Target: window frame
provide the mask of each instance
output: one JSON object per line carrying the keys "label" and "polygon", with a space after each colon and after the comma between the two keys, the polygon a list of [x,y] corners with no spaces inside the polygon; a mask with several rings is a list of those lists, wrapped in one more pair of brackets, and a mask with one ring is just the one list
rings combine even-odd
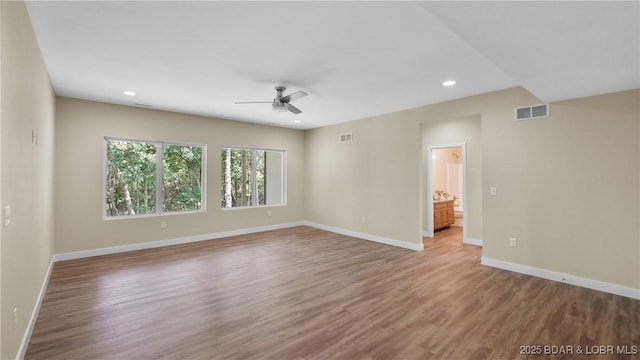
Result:
{"label": "window frame", "polygon": [[[255,205],[253,204],[245,206],[227,207],[220,207],[220,211],[232,211],[244,209],[251,209],[287,206],[287,196],[288,192],[287,185],[287,150],[283,149],[277,149],[256,147],[240,146],[231,146],[222,145],[220,152],[224,151],[225,149],[240,150],[250,150],[252,153],[252,158],[251,173],[252,177],[251,181],[252,185],[251,190],[253,194],[257,194],[256,167],[256,151],[263,151],[280,152],[282,156],[281,158],[282,178],[282,202],[278,204],[273,204]],[[252,202],[259,200],[257,195],[252,198]],[[223,174],[221,171],[220,177],[222,178]]]}
{"label": "window frame", "polygon": [[[207,185],[207,144],[178,141],[150,140],[131,138],[104,136],[103,140],[102,189],[102,215],[103,221],[134,219],[165,216],[182,215],[202,213],[206,213]],[[107,185],[108,141],[119,141],[144,143],[156,145],[156,210],[154,213],[141,214],[122,216],[108,216],[106,207],[107,197]],[[202,148],[201,169],[201,206],[199,210],[178,211],[164,212],[163,207],[164,196],[163,191],[163,151],[165,145],[189,146]]]}

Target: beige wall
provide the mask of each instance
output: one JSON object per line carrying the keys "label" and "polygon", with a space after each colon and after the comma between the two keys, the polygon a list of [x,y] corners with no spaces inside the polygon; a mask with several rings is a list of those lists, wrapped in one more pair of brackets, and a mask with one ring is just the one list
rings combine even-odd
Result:
{"label": "beige wall", "polygon": [[266,174],[265,178],[266,186],[266,200],[265,204],[271,205],[274,204],[281,204],[283,200],[287,199],[283,195],[283,177],[284,163],[286,159],[282,153],[278,152],[267,151],[265,154],[265,162]]}
{"label": "beige wall", "polygon": [[[483,115],[483,152],[485,156],[484,179],[485,191],[484,204],[485,256],[498,259],[636,288],[640,288],[640,278],[638,212],[638,137],[639,117],[636,91],[619,93],[560,102],[551,104],[551,118],[516,123],[509,119],[512,115],[505,109],[503,115],[498,109],[486,120]],[[510,235],[518,238],[518,248],[511,248],[506,245]],[[488,196],[488,186],[497,186],[498,196]]]}
{"label": "beige wall", "polygon": [[[145,109],[65,98],[58,98],[56,111],[56,177],[55,200],[56,232],[55,253],[62,253],[200,235],[304,220],[303,184],[304,136],[303,131]],[[207,145],[207,211],[203,213],[102,221],[103,166],[104,136],[126,138],[203,143]],[[288,201],[286,206],[263,208],[220,210],[221,149],[225,146],[239,146],[286,150],[287,168]],[[165,221],[167,226],[164,230],[160,228],[160,221]]]}
{"label": "beige wall", "polygon": [[[466,213],[467,228],[465,230],[467,238],[482,240],[482,193],[482,146],[481,123],[480,115],[475,115],[452,119],[442,118],[429,118],[432,122],[422,124],[422,152],[425,157],[424,165],[426,166],[427,146],[457,143],[466,143],[467,176]],[[427,221],[427,212],[425,208],[423,220],[423,230],[426,231]],[[426,179],[428,172],[425,166],[424,171],[425,185],[426,190]],[[428,191],[425,191],[424,204],[427,204]],[[444,171],[446,179],[446,164],[444,164]],[[445,182],[446,188],[446,180],[440,180]]]}
{"label": "beige wall", "polygon": [[[421,124],[480,115],[482,140],[482,224],[483,256],[490,258],[640,289],[639,192],[640,178],[638,90],[560,102],[551,104],[551,117],[523,122],[513,122],[514,107],[536,104],[541,101],[522,88],[514,88],[309,131],[306,138],[307,180],[307,219],[318,223],[409,242],[420,241],[417,231],[422,229],[425,179],[417,156],[425,146],[419,136]],[[336,141],[339,133],[354,132],[354,143],[341,144]],[[517,237],[518,245],[515,249],[508,246],[508,237]],[[489,196],[490,186],[497,187],[497,196]],[[368,224],[360,224],[360,217],[366,215]]]}
{"label": "beige wall", "polygon": [[[414,244],[421,244],[421,215],[420,201],[416,192],[420,183],[420,130],[418,122],[396,121],[399,116],[395,113],[307,131],[305,144],[306,166],[307,220],[324,225]],[[339,134],[353,133],[353,142],[339,143]],[[361,222],[364,216],[366,223]]]}
{"label": "beige wall", "polygon": [[[638,224],[639,164],[639,129],[638,90],[560,102],[551,104],[549,118],[520,122],[513,122],[514,107],[540,103],[537,99],[520,87],[411,110],[420,113],[425,121],[481,113],[482,135],[483,210],[483,256],[490,258],[640,289],[640,237]],[[508,237],[518,238],[518,245],[515,249],[508,246]],[[489,196],[490,186],[497,187],[497,196]]]}
{"label": "beige wall", "polygon": [[[2,77],[1,172],[2,176],[1,189],[2,207],[10,205],[12,209],[12,223],[2,230],[1,254],[2,298],[2,355],[3,359],[14,358],[34,307],[52,256],[53,234],[53,166],[55,97],[23,2],[4,2],[0,5],[2,9],[2,54],[1,71]],[[13,326],[13,308],[18,308],[18,322]],[[38,144],[32,143],[32,129],[38,134]]]}
{"label": "beige wall", "polygon": [[[0,161],[2,154],[2,138],[1,134],[2,124],[2,85],[2,56],[3,52],[2,35],[2,29],[3,25],[2,16],[2,5],[0,2]],[[0,229],[0,358],[2,358],[2,323],[3,315],[4,311],[2,307],[2,245],[2,232]],[[1,188],[2,190],[2,167],[0,163],[0,205],[2,205]]]}

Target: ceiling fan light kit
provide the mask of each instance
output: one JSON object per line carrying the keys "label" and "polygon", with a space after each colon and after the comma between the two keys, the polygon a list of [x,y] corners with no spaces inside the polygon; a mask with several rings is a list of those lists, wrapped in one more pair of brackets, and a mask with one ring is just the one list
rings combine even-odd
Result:
{"label": "ceiling fan light kit", "polygon": [[274,102],[273,104],[272,102],[272,107],[273,111],[280,112],[285,112],[289,110],[283,103],[278,103]]}
{"label": "ceiling fan light kit", "polygon": [[285,96],[284,97],[285,86],[275,86],[276,98],[272,101],[240,102],[235,102],[235,104],[263,103],[271,103],[273,111],[282,112],[290,111],[294,114],[300,114],[302,111],[296,107],[290,104],[290,102],[301,98],[309,94],[303,91],[298,91]]}

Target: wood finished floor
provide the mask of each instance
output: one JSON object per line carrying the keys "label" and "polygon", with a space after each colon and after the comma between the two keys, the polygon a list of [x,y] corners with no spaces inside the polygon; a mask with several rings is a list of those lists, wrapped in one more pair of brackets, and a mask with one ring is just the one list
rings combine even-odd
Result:
{"label": "wood finished floor", "polygon": [[[520,356],[520,345],[640,346],[640,301],[491,268],[480,265],[481,248],[461,243],[460,227],[438,232],[435,239],[425,239],[425,252],[416,252],[356,239],[307,227],[287,229],[177,246],[61,262],[55,264],[25,359],[444,359],[541,359],[545,356]],[[547,356],[551,359],[580,358],[575,356]],[[588,356],[589,359],[616,358],[612,356]],[[630,359],[635,357],[626,355],[617,358]]]}

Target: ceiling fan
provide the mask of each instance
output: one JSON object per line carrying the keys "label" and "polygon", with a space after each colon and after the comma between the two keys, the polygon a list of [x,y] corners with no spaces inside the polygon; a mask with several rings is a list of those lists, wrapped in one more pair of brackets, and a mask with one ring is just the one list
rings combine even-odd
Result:
{"label": "ceiling fan", "polygon": [[296,107],[290,104],[290,102],[301,98],[309,94],[303,91],[298,91],[285,96],[283,95],[286,88],[285,86],[275,86],[276,98],[273,99],[273,101],[265,101],[243,102],[235,102],[235,104],[267,103],[271,103],[274,111],[284,112],[289,111],[295,114],[300,114],[302,111]]}

